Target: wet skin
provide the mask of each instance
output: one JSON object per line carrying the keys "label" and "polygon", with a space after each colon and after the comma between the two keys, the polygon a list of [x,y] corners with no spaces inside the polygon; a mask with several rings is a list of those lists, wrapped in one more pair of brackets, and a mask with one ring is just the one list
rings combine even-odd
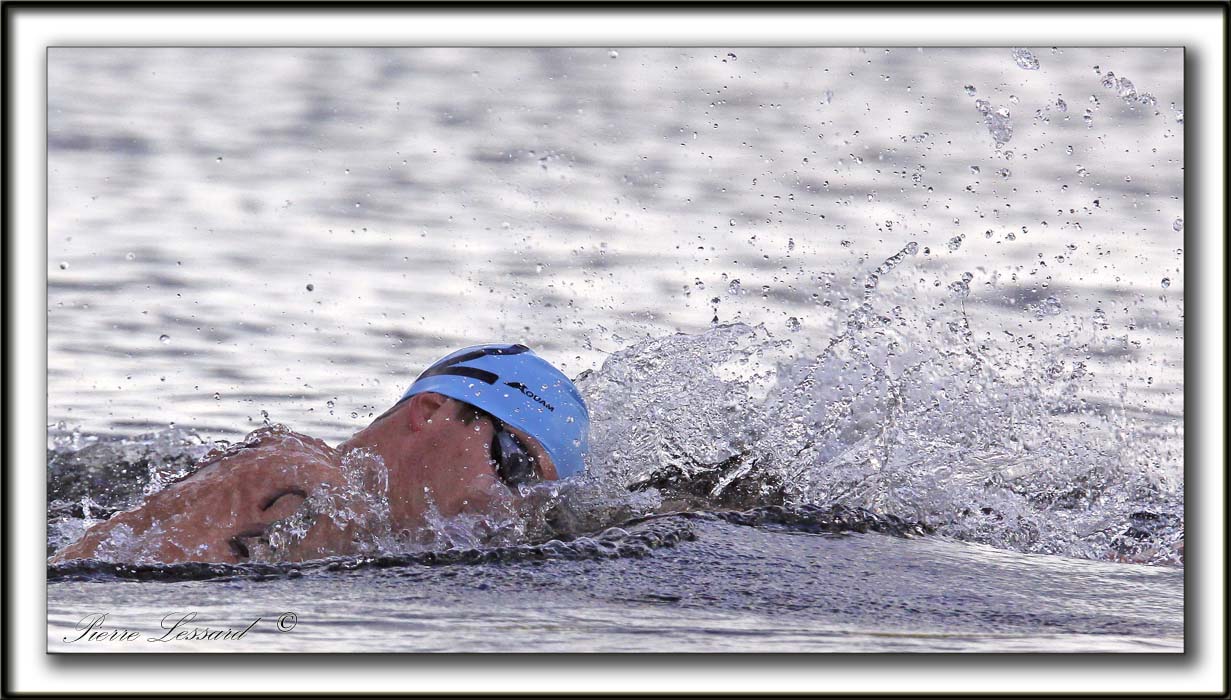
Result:
{"label": "wet skin", "polygon": [[[82,558],[105,558],[117,535],[134,536],[142,541],[142,558],[167,563],[195,561],[237,563],[248,559],[247,538],[260,538],[274,524],[296,514],[310,497],[339,492],[347,483],[342,458],[361,449],[381,458],[386,467],[389,519],[395,534],[411,535],[424,526],[425,516],[433,505],[442,517],[509,510],[517,496],[498,478],[490,455],[495,429],[489,418],[463,422],[464,404],[430,392],[412,397],[335,449],[314,438],[281,429],[258,430],[249,441],[223,453],[211,453],[194,475],[148,497],[137,509],[117,514],[89,529],[82,538],[54,555],[52,564]],[[328,517],[315,519],[304,537],[280,555],[290,562],[355,553],[364,517],[342,524]],[[535,439],[513,430],[537,462],[542,479],[557,478],[552,462]],[[357,459],[350,462],[365,466],[358,479],[366,487],[380,490],[383,480],[375,472],[374,459]]]}

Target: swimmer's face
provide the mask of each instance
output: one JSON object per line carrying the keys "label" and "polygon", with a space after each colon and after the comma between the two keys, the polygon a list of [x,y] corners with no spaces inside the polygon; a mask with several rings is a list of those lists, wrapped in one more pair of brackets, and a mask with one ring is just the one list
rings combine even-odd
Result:
{"label": "swimmer's face", "polygon": [[[485,512],[510,507],[516,497],[516,491],[500,480],[492,454],[492,445],[497,436],[492,417],[461,402],[436,394],[419,394],[411,400],[412,419],[416,438],[411,459],[411,472],[444,517],[448,517],[465,512]],[[558,476],[553,463],[540,444],[524,432],[505,426],[532,458],[538,478],[553,481]]]}
{"label": "swimmer's face", "polygon": [[507,485],[514,488],[520,483],[534,483],[546,480],[555,480],[558,475],[549,456],[539,442],[524,432],[475,407],[459,402],[459,416],[464,425],[474,425],[483,421],[491,423],[495,432],[491,448],[493,465],[497,473],[497,477]]}

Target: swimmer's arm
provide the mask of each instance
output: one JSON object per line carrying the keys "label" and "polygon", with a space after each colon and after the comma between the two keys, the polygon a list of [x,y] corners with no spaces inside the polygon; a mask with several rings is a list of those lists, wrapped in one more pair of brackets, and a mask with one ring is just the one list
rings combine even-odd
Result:
{"label": "swimmer's arm", "polygon": [[185,561],[238,562],[244,559],[242,548],[235,547],[239,538],[261,533],[272,523],[289,516],[301,506],[311,490],[332,473],[331,466],[326,460],[303,459],[304,455],[288,455],[266,450],[253,450],[235,456],[211,466],[211,472],[174,485],[152,495],[138,509],[117,514],[107,521],[94,526],[77,542],[67,547],[51,558],[52,563],[99,556],[99,550],[123,527],[125,534],[149,540],[142,545],[143,555],[167,563]]}
{"label": "swimmer's arm", "polygon": [[131,511],[116,513],[109,519],[91,526],[81,538],[61,550],[49,559],[49,563],[57,564],[77,559],[98,558],[100,549],[118,529],[126,529],[134,534],[146,532],[152,524],[148,514],[141,508]]}

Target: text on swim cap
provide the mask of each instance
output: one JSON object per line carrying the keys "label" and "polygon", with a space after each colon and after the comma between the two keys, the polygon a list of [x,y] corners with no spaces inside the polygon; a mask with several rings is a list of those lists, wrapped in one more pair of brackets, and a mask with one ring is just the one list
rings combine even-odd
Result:
{"label": "text on swim cap", "polygon": [[506,382],[506,385],[518,390],[519,391],[536,402],[542,405],[550,411],[554,412],[555,408],[545,400],[534,393],[523,384],[519,382]]}

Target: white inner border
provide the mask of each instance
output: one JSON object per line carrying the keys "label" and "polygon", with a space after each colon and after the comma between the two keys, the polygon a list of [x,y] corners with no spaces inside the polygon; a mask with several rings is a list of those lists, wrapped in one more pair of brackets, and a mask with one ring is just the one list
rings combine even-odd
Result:
{"label": "white inner border", "polygon": [[[297,11],[22,9],[11,14],[14,94],[10,107],[15,227],[10,231],[16,286],[12,349],[16,462],[8,465],[16,523],[11,565],[10,689],[19,692],[467,692],[552,691],[639,692],[1034,692],[1171,693],[1224,692],[1224,463],[1224,182],[1225,77],[1222,9],[1215,7],[1139,10],[1121,6],[1074,10],[1048,8],[1031,11],[1002,6],[994,8],[905,10],[901,8],[713,11],[509,10],[425,11],[421,10]],[[1201,443],[1189,441],[1188,477],[1201,483],[1186,494],[1190,512],[1198,508],[1204,518],[1188,525],[1188,657],[1161,664],[1156,657],[1047,656],[811,657],[805,660],[727,657],[524,658],[516,667],[505,662],[486,669],[483,656],[446,660],[336,656],[224,659],[187,656],[76,666],[73,659],[46,655],[44,506],[46,417],[45,49],[53,45],[597,45],[736,46],[777,45],[1186,46],[1190,65],[1200,65],[1199,81],[1187,74],[1186,94],[1203,94],[1200,113],[1189,104],[1187,221],[1199,221],[1200,254],[1186,256],[1187,270],[1199,274],[1205,285],[1188,287],[1191,303],[1186,328],[1202,328],[1199,364],[1195,345],[1186,350],[1190,373],[1207,389],[1187,421],[1190,436],[1200,424]]]}

